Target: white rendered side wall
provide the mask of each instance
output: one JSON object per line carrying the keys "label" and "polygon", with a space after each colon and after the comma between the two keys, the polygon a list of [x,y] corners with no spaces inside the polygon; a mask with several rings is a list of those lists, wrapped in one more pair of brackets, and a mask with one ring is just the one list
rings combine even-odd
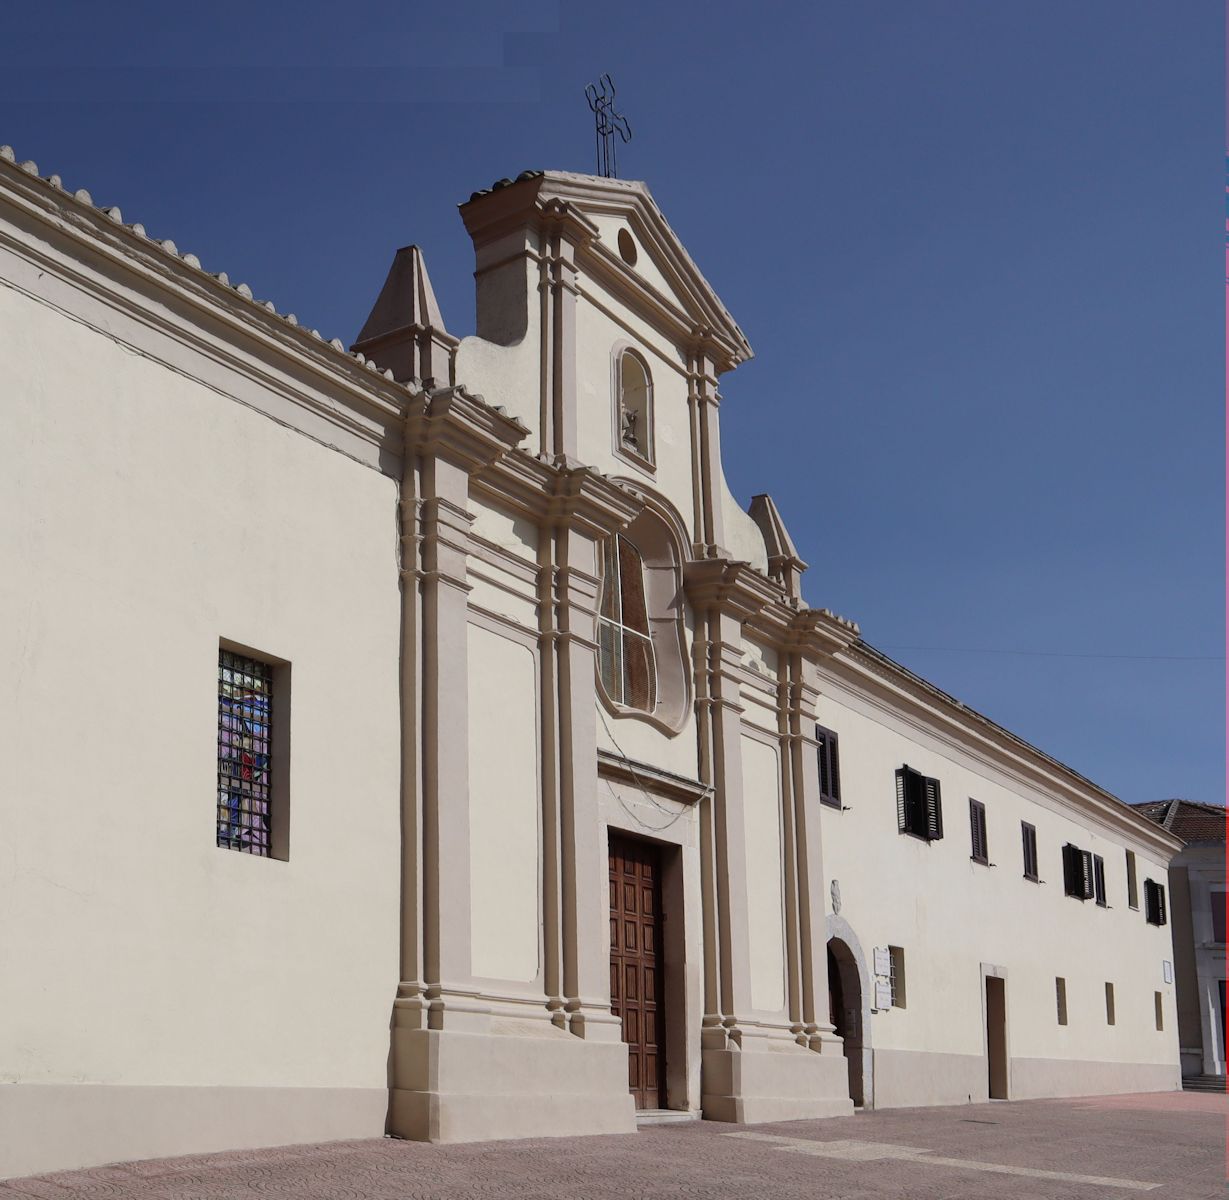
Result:
{"label": "white rendered side wall", "polygon": [[[389,1011],[398,976],[399,863],[398,596],[393,482],[7,287],[0,287],[0,412],[0,661],[9,686],[0,691],[7,778],[0,795],[0,960],[13,967],[0,975],[0,1116],[34,1112],[34,1085],[126,1085],[129,1099],[141,1089],[174,1088],[151,1107],[151,1125],[173,1124],[177,1096],[190,1089],[305,1089],[306,1108],[283,1096],[278,1113],[294,1110],[307,1137],[340,1127],[315,1121],[317,1099],[338,1091],[363,1096],[344,1135],[381,1132],[386,1097]],[[292,663],[290,861],[259,859],[215,846],[218,638],[250,646]],[[197,1139],[94,1145],[78,1128],[79,1161],[210,1145],[217,1113],[207,1105],[195,1114]],[[0,1174],[45,1168],[37,1146],[23,1135],[0,1138]],[[124,1125],[124,1099],[100,1099]],[[223,1146],[243,1143],[233,1130],[218,1135]],[[296,1131],[270,1116],[284,1142]],[[220,370],[202,363],[201,374],[225,381]]]}
{"label": "white rendered side wall", "polygon": [[[817,719],[839,735],[842,800],[848,811],[822,808],[825,875],[839,882],[840,917],[852,930],[870,967],[874,947],[901,946],[905,953],[907,1005],[872,1014],[870,1036],[876,1057],[876,1105],[953,1102],[985,1095],[982,965],[1005,972],[1013,1095],[1075,1093],[1176,1085],[1178,1060],[1174,988],[1164,980],[1164,963],[1173,959],[1169,928],[1148,926],[1141,911],[1128,908],[1124,843],[1090,820],[1078,820],[940,741],[858,698],[840,695],[834,685],[821,700]],[[941,780],[944,838],[930,843],[898,832],[894,771],[904,764]],[[1064,895],[1061,849],[1068,841],[1104,857],[1108,908]],[[969,798],[985,804],[990,867],[971,860]],[[1036,826],[1041,884],[1023,878],[1021,821]],[[1165,868],[1136,848],[1141,903],[1145,877],[1165,881]],[[1066,979],[1068,1025],[1057,1024],[1056,977]],[[1105,982],[1115,984],[1116,1023],[1106,1021]],[[1155,1029],[1154,992],[1162,992],[1164,1030]]]}

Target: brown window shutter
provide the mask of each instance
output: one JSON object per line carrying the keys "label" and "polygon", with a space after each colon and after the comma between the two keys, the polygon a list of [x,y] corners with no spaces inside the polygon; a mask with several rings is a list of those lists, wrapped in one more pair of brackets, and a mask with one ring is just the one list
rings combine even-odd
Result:
{"label": "brown window shutter", "polygon": [[1086,899],[1091,898],[1094,894],[1092,853],[1089,851],[1080,850],[1079,855],[1081,898]]}
{"label": "brown window shutter", "polygon": [[907,781],[906,776],[908,768],[897,769],[895,774],[896,784],[896,797],[898,821],[898,828],[900,832],[909,832],[907,793]]}
{"label": "brown window shutter", "polygon": [[925,835],[930,841],[943,838],[942,812],[939,780],[927,777],[924,781],[925,825]]}
{"label": "brown window shutter", "polygon": [[1101,856],[1093,855],[1093,872],[1094,892],[1097,906],[1107,907],[1107,901],[1104,860]]}
{"label": "brown window shutter", "polygon": [[841,807],[837,733],[833,731],[817,725],[816,730],[817,751],[819,768],[821,802],[833,807]]}
{"label": "brown window shutter", "polygon": [[986,822],[985,806],[971,797],[969,801],[970,815],[971,847],[971,857],[976,861],[983,863],[988,863],[988,852]]}

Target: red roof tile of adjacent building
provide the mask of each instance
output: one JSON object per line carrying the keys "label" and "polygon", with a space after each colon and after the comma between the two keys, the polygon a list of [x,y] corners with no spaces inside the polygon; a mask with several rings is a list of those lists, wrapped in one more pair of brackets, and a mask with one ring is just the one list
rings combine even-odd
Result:
{"label": "red roof tile of adjacent building", "polygon": [[1226,841],[1226,810],[1219,806],[1182,799],[1162,800],[1133,805],[1143,815],[1185,842],[1212,841]]}

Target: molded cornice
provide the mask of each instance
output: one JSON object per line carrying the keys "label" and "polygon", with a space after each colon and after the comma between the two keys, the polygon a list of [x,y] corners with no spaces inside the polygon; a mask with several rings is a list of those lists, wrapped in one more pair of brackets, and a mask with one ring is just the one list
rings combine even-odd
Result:
{"label": "molded cornice", "polygon": [[774,583],[745,563],[718,558],[692,560],[685,563],[683,569],[685,590],[688,601],[698,610],[714,610],[744,621],[779,599],[781,591]]}
{"label": "molded cornice", "polygon": [[[477,248],[523,226],[543,228],[548,224],[561,231],[577,246],[577,265],[622,297],[628,304],[683,345],[703,349],[714,361],[720,374],[754,355],[746,338],[665,219],[644,183],[554,171],[524,173],[514,181],[505,180],[472,196],[459,210]],[[636,272],[598,237],[598,227],[587,214],[616,216],[626,220],[640,244],[659,269],[675,295],[665,295]]]}
{"label": "molded cornice", "polygon": [[407,451],[442,457],[472,473],[492,465],[528,434],[529,430],[517,420],[490,406],[460,385],[419,394],[411,399],[407,408],[406,435]]}
{"label": "molded cornice", "polygon": [[978,758],[1024,785],[1054,798],[1074,821],[1089,821],[1133,839],[1138,845],[1167,863],[1183,844],[1092,781],[934,686],[861,640],[856,639],[822,665],[846,687],[884,711],[890,711],[914,727],[952,745],[959,753]]}

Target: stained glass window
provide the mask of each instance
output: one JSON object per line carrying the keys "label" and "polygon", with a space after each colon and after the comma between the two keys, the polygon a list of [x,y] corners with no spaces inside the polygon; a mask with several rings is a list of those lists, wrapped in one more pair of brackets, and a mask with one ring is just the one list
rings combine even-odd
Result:
{"label": "stained glass window", "polygon": [[272,666],[267,663],[223,649],[219,653],[218,688],[218,779],[217,846],[261,856],[270,856],[271,774]]}
{"label": "stained glass window", "polygon": [[602,684],[607,695],[614,703],[652,713],[656,707],[657,695],[656,669],[647,613],[642,559],[634,545],[623,536],[617,536],[605,544],[603,552],[603,573],[599,612],[599,665]]}

